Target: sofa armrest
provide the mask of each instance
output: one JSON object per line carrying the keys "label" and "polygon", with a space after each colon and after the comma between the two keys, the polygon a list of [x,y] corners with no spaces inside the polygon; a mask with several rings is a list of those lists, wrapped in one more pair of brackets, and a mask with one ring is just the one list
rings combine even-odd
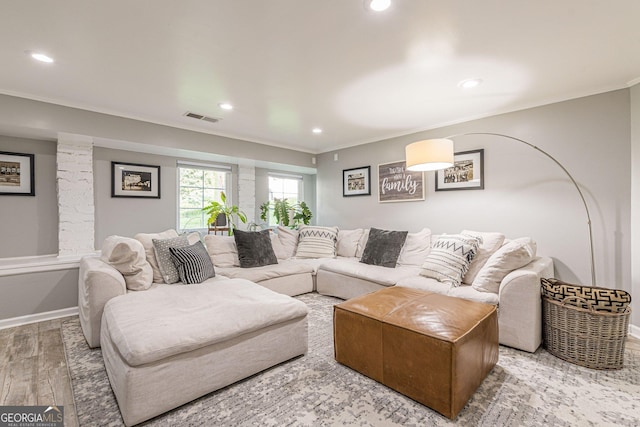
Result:
{"label": "sofa armrest", "polygon": [[87,256],[82,258],[80,262],[78,290],[79,318],[84,335],[90,347],[100,347],[100,336],[101,320],[105,304],[114,297],[126,294],[127,290],[124,278],[117,270],[96,256]]}
{"label": "sofa armrest", "polygon": [[545,277],[552,277],[554,272],[552,259],[548,257],[538,257],[524,267],[512,271],[502,280],[499,291],[499,317],[500,339],[501,344],[531,352],[535,352],[542,340],[542,320],[540,290],[540,278]]}

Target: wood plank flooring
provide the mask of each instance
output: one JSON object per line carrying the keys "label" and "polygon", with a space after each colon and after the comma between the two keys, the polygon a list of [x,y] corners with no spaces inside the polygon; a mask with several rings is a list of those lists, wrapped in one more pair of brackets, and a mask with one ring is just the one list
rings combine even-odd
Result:
{"label": "wood plank flooring", "polygon": [[[0,405],[59,405],[64,406],[66,427],[76,427],[78,424],[61,334],[61,323],[68,318],[53,320],[0,330]],[[625,346],[630,350],[640,353],[640,340],[629,337]]]}
{"label": "wood plank flooring", "polygon": [[71,387],[61,334],[61,324],[64,318],[0,330],[0,405],[33,406],[31,405],[46,406],[53,405],[64,406],[64,426],[69,427],[77,427],[78,425]]}

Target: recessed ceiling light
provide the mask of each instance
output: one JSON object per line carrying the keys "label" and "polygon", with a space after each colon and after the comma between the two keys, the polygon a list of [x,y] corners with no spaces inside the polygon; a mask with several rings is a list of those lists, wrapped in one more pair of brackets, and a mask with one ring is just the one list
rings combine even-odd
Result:
{"label": "recessed ceiling light", "polygon": [[233,109],[233,105],[229,104],[231,103],[219,103],[219,107],[222,109],[227,110],[231,110]]}
{"label": "recessed ceiling light", "polygon": [[54,62],[53,58],[50,57],[44,54],[36,52],[31,52],[30,55],[32,58],[41,62],[49,63],[53,63]]}
{"label": "recessed ceiling light", "polygon": [[458,83],[458,86],[462,88],[467,89],[474,88],[478,86],[482,83],[482,79],[477,78],[473,78],[471,79],[466,79]]}
{"label": "recessed ceiling light", "polygon": [[314,134],[320,134],[322,133],[322,129],[320,128],[313,128],[312,131]]}
{"label": "recessed ceiling light", "polygon": [[389,8],[391,4],[391,0],[365,0],[365,3],[370,10],[378,12],[383,11]]}

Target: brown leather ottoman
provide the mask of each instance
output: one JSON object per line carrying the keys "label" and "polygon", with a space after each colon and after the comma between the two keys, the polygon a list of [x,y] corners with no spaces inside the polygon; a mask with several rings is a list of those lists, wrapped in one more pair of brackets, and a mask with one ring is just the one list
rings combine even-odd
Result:
{"label": "brown leather ottoman", "polygon": [[339,362],[419,402],[453,420],[498,361],[498,335],[497,312],[495,306],[410,288],[392,287],[343,302],[334,307],[334,328],[335,358]]}

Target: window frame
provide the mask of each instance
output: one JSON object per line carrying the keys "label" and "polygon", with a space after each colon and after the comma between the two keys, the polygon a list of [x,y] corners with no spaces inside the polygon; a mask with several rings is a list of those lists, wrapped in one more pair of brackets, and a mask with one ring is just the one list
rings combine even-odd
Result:
{"label": "window frame", "polygon": [[[273,209],[271,208],[272,198],[271,184],[270,179],[273,178],[296,180],[298,185],[297,203],[304,201],[304,176],[297,174],[291,174],[275,172],[267,172],[267,191],[268,189],[267,199],[270,205],[269,213],[267,223],[267,227],[273,227],[279,225],[275,223],[272,224],[270,220],[274,219],[273,214]],[[282,194],[284,195],[284,191]]]}

